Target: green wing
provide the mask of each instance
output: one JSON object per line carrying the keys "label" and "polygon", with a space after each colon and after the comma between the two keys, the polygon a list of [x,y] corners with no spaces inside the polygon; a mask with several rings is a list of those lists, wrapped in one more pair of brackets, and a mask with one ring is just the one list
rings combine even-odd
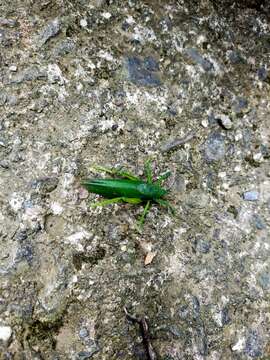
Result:
{"label": "green wing", "polygon": [[137,181],[121,179],[86,179],[82,181],[82,185],[90,192],[98,194],[103,196],[107,198],[115,198],[120,197],[147,200],[152,200],[156,198],[160,198],[161,196],[165,195],[167,191],[160,187],[156,185],[146,183],[141,181]]}

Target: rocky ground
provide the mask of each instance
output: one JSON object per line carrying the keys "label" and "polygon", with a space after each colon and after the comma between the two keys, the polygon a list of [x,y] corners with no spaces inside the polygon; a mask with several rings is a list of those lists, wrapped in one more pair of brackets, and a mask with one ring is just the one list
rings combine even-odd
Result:
{"label": "rocky ground", "polygon": [[[0,2],[0,283],[0,359],[106,359],[160,359],[165,360],[200,359],[270,359],[270,260],[270,186],[269,147],[270,125],[270,4],[266,1],[221,2],[206,0],[153,1],[53,0],[12,0]],[[176,210],[175,217],[156,205],[150,211],[142,233],[138,232],[135,225],[143,207],[117,204],[102,208],[90,208],[89,204],[97,199],[80,186],[81,178],[97,176],[90,168],[95,164],[111,167],[123,167],[142,176],[145,159],[153,159],[154,173],[173,172],[166,185],[172,190],[169,197]],[[150,341],[143,341],[141,328],[125,315],[124,308],[132,315],[148,319]]]}

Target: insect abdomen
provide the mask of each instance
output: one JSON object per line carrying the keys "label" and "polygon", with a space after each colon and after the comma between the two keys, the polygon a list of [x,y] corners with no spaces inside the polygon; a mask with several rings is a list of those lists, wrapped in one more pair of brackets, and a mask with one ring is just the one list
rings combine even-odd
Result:
{"label": "insect abdomen", "polygon": [[137,198],[145,200],[154,200],[155,198],[159,198],[166,194],[166,190],[158,186],[139,181],[116,179],[87,179],[82,182],[83,186],[90,192],[98,194],[103,196],[107,198],[122,197],[131,198]]}

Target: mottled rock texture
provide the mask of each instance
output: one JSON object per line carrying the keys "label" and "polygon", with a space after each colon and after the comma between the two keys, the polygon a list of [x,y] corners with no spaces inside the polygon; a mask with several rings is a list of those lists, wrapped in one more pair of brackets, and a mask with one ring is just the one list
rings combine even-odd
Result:
{"label": "mottled rock texture", "polygon": [[[124,306],[131,314],[148,317],[151,344],[158,360],[270,359],[269,302],[270,278],[270,169],[269,165],[270,107],[270,20],[269,1],[212,1],[72,0],[0,1],[0,330],[0,359],[148,359],[139,328],[125,317]],[[153,205],[141,234],[134,225],[143,207],[117,204],[102,208],[88,207],[98,197],[87,193],[80,185],[81,178],[97,176],[91,169],[94,164],[123,167],[142,176],[144,161],[152,157],[156,173],[171,171],[172,175],[167,181],[176,215],[172,216],[164,209]]]}

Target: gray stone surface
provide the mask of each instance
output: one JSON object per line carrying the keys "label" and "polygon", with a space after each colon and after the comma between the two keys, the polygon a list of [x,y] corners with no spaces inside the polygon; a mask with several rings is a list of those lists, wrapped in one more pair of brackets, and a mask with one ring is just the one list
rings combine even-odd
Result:
{"label": "gray stone surface", "polygon": [[[133,314],[148,316],[152,348],[160,360],[270,359],[269,312],[270,270],[269,265],[270,184],[269,149],[270,128],[269,73],[270,6],[268,1],[192,1],[112,1],[96,0],[62,1],[58,0],[34,1],[15,0],[1,3],[0,21],[0,359],[126,359],[147,359],[138,327],[126,319],[124,307]],[[172,174],[166,184],[171,190],[169,197],[176,210],[174,217],[158,206],[152,206],[141,234],[134,225],[143,207],[117,204],[102,208],[92,208],[88,205],[98,197],[87,193],[80,185],[81,178],[96,176],[91,170],[93,164],[123,167],[142,176],[144,161],[152,157],[156,174],[170,170]]]}

